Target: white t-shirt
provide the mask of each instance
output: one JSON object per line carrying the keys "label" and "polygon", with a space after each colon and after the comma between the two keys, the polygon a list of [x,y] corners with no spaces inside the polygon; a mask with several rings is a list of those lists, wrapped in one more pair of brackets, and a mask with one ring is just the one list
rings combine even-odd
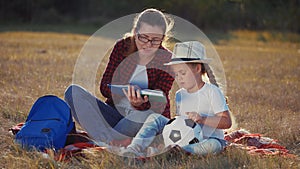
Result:
{"label": "white t-shirt", "polygon": [[[176,92],[176,115],[188,116],[184,113],[189,112],[197,112],[202,116],[213,116],[214,114],[222,112],[228,110],[228,107],[225,100],[224,96],[219,88],[214,85],[208,83],[204,83],[206,84],[199,90],[193,93],[188,93],[187,90],[183,89],[184,88],[180,89]],[[224,133],[222,129],[216,129],[205,125],[202,129],[204,138],[215,137],[220,139],[224,139]]]}

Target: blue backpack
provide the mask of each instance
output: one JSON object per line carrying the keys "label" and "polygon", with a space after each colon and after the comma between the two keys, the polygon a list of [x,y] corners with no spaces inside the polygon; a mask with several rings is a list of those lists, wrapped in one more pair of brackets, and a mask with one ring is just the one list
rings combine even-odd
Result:
{"label": "blue backpack", "polygon": [[51,95],[47,95],[42,97],[41,97],[35,102],[30,111],[25,123],[20,130],[16,135],[15,139],[16,143],[20,144],[23,148],[30,149],[36,149],[42,151],[48,148],[53,148],[57,150],[64,147],[66,142],[67,136],[70,133],[74,126],[74,121],[73,123],[72,117],[69,106],[61,99],[55,96]]}

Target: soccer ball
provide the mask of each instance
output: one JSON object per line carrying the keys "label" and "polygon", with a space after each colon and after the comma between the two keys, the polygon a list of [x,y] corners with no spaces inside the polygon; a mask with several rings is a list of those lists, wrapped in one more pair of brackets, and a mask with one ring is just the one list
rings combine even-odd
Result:
{"label": "soccer ball", "polygon": [[176,117],[170,120],[165,126],[162,133],[164,141],[165,147],[176,145],[177,145],[182,147],[186,145],[195,143],[199,142],[204,139],[203,138],[202,130],[200,125],[196,123],[192,120],[184,116],[176,116]]}

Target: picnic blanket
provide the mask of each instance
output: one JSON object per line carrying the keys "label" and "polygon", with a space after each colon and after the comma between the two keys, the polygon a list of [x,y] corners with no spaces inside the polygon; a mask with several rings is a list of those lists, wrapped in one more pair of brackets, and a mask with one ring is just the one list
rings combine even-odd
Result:
{"label": "picnic blanket", "polygon": [[[225,134],[225,138],[228,142],[228,147],[232,147],[242,149],[246,151],[251,155],[272,156],[276,156],[274,155],[280,156],[289,157],[293,158],[297,155],[292,154],[283,146],[279,144],[278,140],[263,136],[262,134],[255,133],[251,133],[244,129],[238,129]],[[57,161],[68,161],[73,157],[77,157],[79,156],[84,157],[84,151],[104,151],[107,147],[101,147],[94,143],[85,131],[76,130],[71,132],[67,137],[66,146],[57,152],[53,152],[53,150],[47,150],[43,153],[50,155]],[[8,130],[14,135],[20,130],[24,123],[20,123]],[[112,142],[112,144],[126,146],[130,143],[131,140],[123,140],[119,141]]]}
{"label": "picnic blanket", "polygon": [[247,151],[249,154],[254,155],[270,156],[274,155],[278,155],[288,157],[295,157],[295,155],[288,152],[290,151],[285,147],[279,144],[278,140],[273,139],[262,135],[263,134],[255,133],[251,133],[248,131],[243,129],[239,129],[225,134],[225,140],[229,143],[227,147],[234,147],[242,149]]}

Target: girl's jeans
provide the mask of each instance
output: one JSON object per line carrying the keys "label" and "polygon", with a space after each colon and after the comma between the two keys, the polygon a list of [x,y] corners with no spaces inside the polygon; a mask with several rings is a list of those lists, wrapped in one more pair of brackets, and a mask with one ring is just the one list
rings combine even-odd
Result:
{"label": "girl's jeans", "polygon": [[[132,150],[136,152],[143,152],[152,142],[157,135],[161,134],[165,125],[166,125],[169,120],[169,119],[159,114],[150,114],[145,123],[137,134],[134,138],[131,143],[127,148]],[[208,138],[203,140],[198,143],[190,144],[183,147],[182,147],[184,150],[193,154],[204,155],[217,153],[222,151],[223,147],[219,139],[213,138]]]}

